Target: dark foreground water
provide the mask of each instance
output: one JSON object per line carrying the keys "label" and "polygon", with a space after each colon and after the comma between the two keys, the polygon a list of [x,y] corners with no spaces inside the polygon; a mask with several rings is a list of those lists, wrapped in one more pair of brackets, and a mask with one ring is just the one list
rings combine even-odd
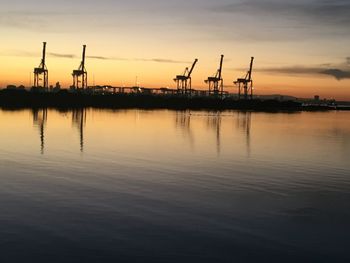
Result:
{"label": "dark foreground water", "polygon": [[211,112],[137,111],[116,111],[80,110],[70,112],[36,110],[0,111],[0,262],[350,262],[350,112],[308,113],[283,114],[228,112],[221,113]]}

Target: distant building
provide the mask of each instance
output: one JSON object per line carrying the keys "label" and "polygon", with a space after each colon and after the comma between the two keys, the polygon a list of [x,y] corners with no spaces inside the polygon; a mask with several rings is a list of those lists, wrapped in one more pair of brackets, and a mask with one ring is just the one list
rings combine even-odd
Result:
{"label": "distant building", "polygon": [[8,85],[6,89],[9,90],[25,90],[25,87],[22,85],[18,86],[18,87],[15,85]]}
{"label": "distant building", "polygon": [[320,101],[320,96],[318,95],[316,95],[315,94],[314,99],[316,102]]}
{"label": "distant building", "polygon": [[7,90],[16,90],[17,89],[16,85],[7,85]]}
{"label": "distant building", "polygon": [[59,92],[61,89],[61,87],[60,82],[58,82],[54,85],[56,86],[51,88],[50,86],[50,90],[55,93]]}

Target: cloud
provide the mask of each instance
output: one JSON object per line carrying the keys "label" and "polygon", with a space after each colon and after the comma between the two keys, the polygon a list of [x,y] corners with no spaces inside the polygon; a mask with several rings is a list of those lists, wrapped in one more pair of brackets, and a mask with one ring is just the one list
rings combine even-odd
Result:
{"label": "cloud", "polygon": [[181,61],[169,59],[157,58],[134,58],[130,59],[126,58],[114,57],[94,56],[87,56],[87,58],[101,60],[107,60],[126,61],[131,61],[142,62],[146,62],[165,63],[178,63],[176,64],[190,63],[187,61]]}
{"label": "cloud", "polygon": [[297,75],[306,74],[308,75],[313,74],[319,74],[322,70],[326,70],[324,68],[310,67],[298,66],[294,66],[292,67],[275,67],[267,68],[255,69],[255,71],[267,73],[287,74]]}
{"label": "cloud", "polygon": [[349,38],[350,16],[350,1],[346,0],[295,0],[291,1],[285,0],[237,0],[227,4],[223,4],[215,6],[207,11],[215,15],[221,16],[221,21],[234,26],[228,30],[224,25],[217,29],[221,38],[233,41],[239,39],[242,41],[299,41],[304,41],[334,37],[343,39]]}
{"label": "cloud", "polygon": [[[75,59],[80,57],[77,56],[72,54],[68,54],[54,53],[51,52],[47,54],[53,57],[62,58]],[[87,56],[85,57],[89,59],[102,60],[125,60],[127,59],[122,59],[110,57],[98,56]]]}
{"label": "cloud", "polygon": [[96,56],[87,56],[87,58],[99,60],[106,60],[125,61],[131,61],[142,62],[146,62],[165,63],[179,63],[177,64],[190,63],[187,61],[181,61],[169,59],[159,58],[128,58],[114,57]]}
{"label": "cloud", "polygon": [[0,16],[0,26],[3,27],[7,27],[19,29],[23,29],[24,28],[32,30],[37,30],[43,22],[42,20],[36,17],[28,15],[24,15],[20,17],[16,15],[12,14],[7,14],[1,13]]}
{"label": "cloud", "polygon": [[[185,61],[181,61],[169,59],[159,58],[130,58],[132,59],[127,58],[115,57],[110,57],[94,55],[90,55],[86,57],[89,59],[100,60],[106,60],[125,61],[147,62],[164,63],[177,63],[181,64],[185,63],[189,63],[191,62]],[[68,58],[72,59],[74,58],[78,58],[76,55],[70,54],[49,53],[47,53],[50,55],[54,57],[63,58]]]}
{"label": "cloud", "polygon": [[[172,60],[173,59],[160,58],[130,58],[114,57],[110,57],[95,55],[88,55],[90,56],[86,56],[86,58],[96,60],[104,60],[125,61],[145,62],[164,63],[168,63],[172,64],[174,63],[179,64],[192,63],[188,61]],[[2,52],[1,51],[0,56],[6,56],[27,57],[40,57],[42,53],[34,52],[30,52],[18,50],[13,50],[11,51],[6,52]],[[51,57],[60,58],[73,59],[77,59],[81,57],[73,54],[69,54],[52,52],[48,52],[47,55]]]}
{"label": "cloud", "polygon": [[99,60],[110,60],[114,58],[112,58],[101,56],[87,56],[87,58]]}
{"label": "cloud", "polygon": [[270,18],[273,19],[279,18],[290,19],[302,19],[302,21],[296,20],[294,22],[316,21],[317,23],[335,25],[345,27],[350,26],[350,2],[347,0],[301,0],[288,1],[274,0],[241,0],[236,3],[226,4],[214,9],[215,10],[221,12],[225,12],[239,14],[245,14],[251,16],[264,16],[266,20]]}
{"label": "cloud", "polygon": [[147,59],[143,59],[137,58],[133,60],[138,61],[150,62],[163,63],[173,63],[178,64],[191,63],[188,61],[181,61],[169,59],[155,58]]}
{"label": "cloud", "polygon": [[77,57],[76,56],[72,54],[64,54],[54,53],[51,52],[47,54],[53,57],[64,58],[68,58],[72,59]]}
{"label": "cloud", "polygon": [[338,80],[350,79],[350,70],[346,71],[345,71],[341,69],[328,69],[326,70],[320,71],[320,74],[329,75],[334,77]]}
{"label": "cloud", "polygon": [[[350,69],[349,65],[347,64],[341,63],[343,64],[333,65],[333,67],[329,66],[332,64],[326,64],[318,66],[312,67],[299,66],[287,67],[278,67],[266,68],[256,69],[255,71],[266,73],[276,74],[297,75],[325,75],[333,77],[338,80],[341,81],[341,80],[350,79]],[[346,58],[347,62],[348,63],[348,58]]]}
{"label": "cloud", "polygon": [[36,57],[40,56],[40,54],[36,52],[21,51],[15,50],[9,50],[11,51],[2,52],[1,51],[0,56],[4,56],[17,57]]}
{"label": "cloud", "polygon": [[[0,10],[0,27],[16,29],[17,30],[25,30],[33,32],[51,32],[49,33],[58,32],[63,32],[62,25],[66,23],[65,18],[67,14],[63,13],[53,12],[49,11],[45,12],[39,12],[27,10],[19,11],[8,11]],[[62,20],[62,23],[54,23],[58,20]],[[69,28],[65,27],[65,33]]]}

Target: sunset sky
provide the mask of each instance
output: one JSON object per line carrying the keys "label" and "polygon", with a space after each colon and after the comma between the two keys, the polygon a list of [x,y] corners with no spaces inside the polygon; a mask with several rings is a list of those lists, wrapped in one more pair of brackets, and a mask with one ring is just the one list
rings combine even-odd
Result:
{"label": "sunset sky", "polygon": [[39,65],[43,40],[47,42],[47,64],[49,71],[49,81],[52,86],[58,81],[65,87],[71,86],[71,71],[79,66],[83,43],[87,45],[87,68],[89,75],[89,86],[94,83],[103,85],[126,86],[134,85],[137,75],[141,86],[152,87],[176,87],[173,78],[179,74],[197,58],[199,62],[193,74],[193,87],[205,89],[204,79],[214,74],[218,66],[220,55],[225,54],[223,75],[227,91],[236,92],[232,81],[244,75],[252,55],[256,58],[254,77],[256,93],[261,94],[282,94],[303,97],[309,97],[317,94],[324,97],[350,100],[350,2],[346,0],[210,0],[179,0],[175,1],[159,0],[59,0],[0,0],[0,28],[1,36],[0,53],[0,86],[4,87],[8,84],[29,85],[33,68]]}

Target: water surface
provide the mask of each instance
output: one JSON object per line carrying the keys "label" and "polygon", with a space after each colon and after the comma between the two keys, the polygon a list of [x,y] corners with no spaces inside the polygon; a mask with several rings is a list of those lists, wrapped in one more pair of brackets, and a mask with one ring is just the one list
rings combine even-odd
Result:
{"label": "water surface", "polygon": [[130,110],[125,111],[87,110],[62,111],[40,110],[0,111],[0,262],[58,262],[349,262],[350,226],[350,112],[300,113],[277,113],[174,111],[152,111]]}

